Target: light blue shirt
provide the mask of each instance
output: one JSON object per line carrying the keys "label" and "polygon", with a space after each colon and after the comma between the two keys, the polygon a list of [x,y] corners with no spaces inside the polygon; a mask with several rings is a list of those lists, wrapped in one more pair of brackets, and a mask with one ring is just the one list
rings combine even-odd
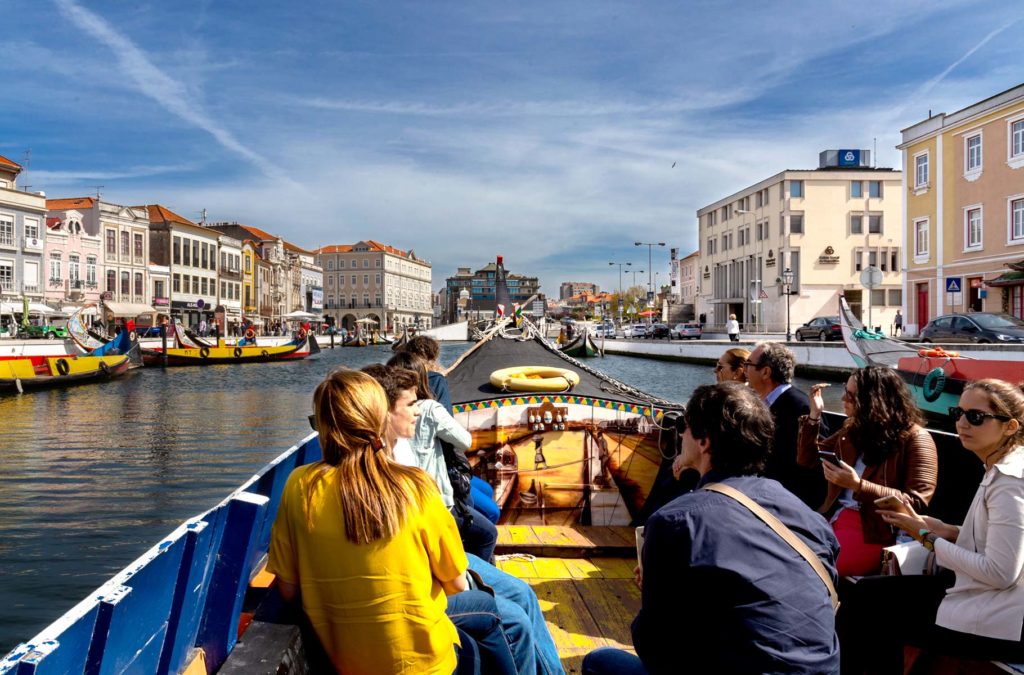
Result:
{"label": "light blue shirt", "polygon": [[408,439],[416,466],[427,472],[435,481],[439,487],[444,504],[450,509],[454,505],[454,496],[441,445],[441,440],[448,442],[457,448],[466,451],[471,447],[472,435],[451,416],[442,404],[430,399],[425,399],[418,402],[420,413],[413,438]]}
{"label": "light blue shirt", "polygon": [[792,386],[789,382],[784,384],[780,384],[767,395],[764,400],[765,404],[770,407],[777,399],[780,396]]}

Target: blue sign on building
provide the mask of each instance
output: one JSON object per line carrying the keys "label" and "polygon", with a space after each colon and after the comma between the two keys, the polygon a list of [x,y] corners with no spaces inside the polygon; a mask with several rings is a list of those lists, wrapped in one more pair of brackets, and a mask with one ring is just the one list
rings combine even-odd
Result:
{"label": "blue sign on building", "polygon": [[962,292],[963,284],[963,278],[958,276],[956,277],[946,277],[946,292],[953,293],[958,293]]}
{"label": "blue sign on building", "polygon": [[853,149],[840,149],[838,152],[838,166],[860,166],[861,156],[861,151]]}

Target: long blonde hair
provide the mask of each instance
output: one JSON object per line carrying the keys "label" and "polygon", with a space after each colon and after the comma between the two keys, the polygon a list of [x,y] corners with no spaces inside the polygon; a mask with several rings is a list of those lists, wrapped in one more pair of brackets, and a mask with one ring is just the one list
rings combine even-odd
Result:
{"label": "long blonde hair", "polygon": [[315,391],[313,405],[323,458],[306,476],[302,485],[307,526],[313,529],[312,502],[316,486],[332,468],[338,472],[337,480],[347,539],[357,545],[394,537],[405,523],[410,507],[420,507],[436,487],[430,477],[418,468],[404,466],[393,461],[384,441],[389,405],[384,389],[370,375],[345,368],[340,368],[331,372]]}

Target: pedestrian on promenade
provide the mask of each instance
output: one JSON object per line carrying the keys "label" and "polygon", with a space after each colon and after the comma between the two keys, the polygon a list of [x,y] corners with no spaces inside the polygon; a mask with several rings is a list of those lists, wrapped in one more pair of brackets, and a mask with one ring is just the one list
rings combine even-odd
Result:
{"label": "pedestrian on promenade", "polygon": [[737,342],[739,341],[739,334],[740,328],[735,314],[730,314],[729,319],[726,324],[726,330],[729,337],[730,341]]}
{"label": "pedestrian on promenade", "polygon": [[893,337],[895,337],[899,334],[903,332],[903,318],[901,312],[901,310],[897,309],[893,324]]}

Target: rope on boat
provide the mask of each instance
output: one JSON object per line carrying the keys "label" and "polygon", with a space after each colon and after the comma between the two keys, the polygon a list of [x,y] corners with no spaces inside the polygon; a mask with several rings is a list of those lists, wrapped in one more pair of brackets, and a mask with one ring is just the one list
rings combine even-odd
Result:
{"label": "rope on boat", "polygon": [[495,562],[521,561],[524,562],[533,562],[536,560],[536,556],[532,554],[520,553],[512,553],[508,554],[494,555]]}

